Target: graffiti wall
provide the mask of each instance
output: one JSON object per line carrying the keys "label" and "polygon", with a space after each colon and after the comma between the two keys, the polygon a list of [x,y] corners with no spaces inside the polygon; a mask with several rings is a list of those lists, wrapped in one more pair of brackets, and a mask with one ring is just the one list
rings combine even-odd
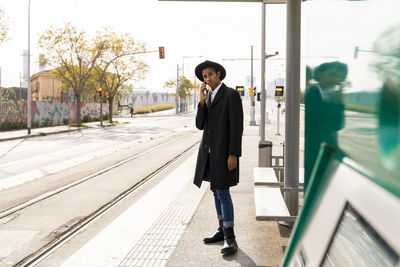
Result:
{"label": "graffiti wall", "polygon": [[27,106],[27,102],[24,100],[0,100],[0,123],[7,121],[19,122],[23,122],[26,120]]}
{"label": "graffiti wall", "polygon": [[[76,122],[77,118],[77,108],[76,103],[65,102],[35,101],[37,102],[32,102],[31,109],[32,122],[33,126],[41,126],[60,125],[67,121],[71,122]],[[23,100],[22,101],[16,100],[0,100],[0,125],[5,122],[26,122],[27,106],[27,102]],[[81,119],[85,116],[94,117],[99,117],[100,113],[100,103],[81,103]],[[108,103],[103,103],[103,115],[108,114]]]}

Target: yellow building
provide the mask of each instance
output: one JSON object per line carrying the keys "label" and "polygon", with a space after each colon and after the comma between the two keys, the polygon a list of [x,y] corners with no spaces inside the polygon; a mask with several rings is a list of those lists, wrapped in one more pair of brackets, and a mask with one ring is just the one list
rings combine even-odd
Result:
{"label": "yellow building", "polygon": [[62,90],[61,89],[61,82],[53,77],[52,73],[49,69],[45,71],[39,72],[33,75],[31,79],[32,101],[61,101]]}

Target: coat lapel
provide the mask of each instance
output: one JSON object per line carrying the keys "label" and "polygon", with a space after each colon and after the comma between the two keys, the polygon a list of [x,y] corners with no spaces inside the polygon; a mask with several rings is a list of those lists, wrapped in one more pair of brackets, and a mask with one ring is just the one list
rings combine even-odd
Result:
{"label": "coat lapel", "polygon": [[226,86],[223,82],[222,84],[216,95],[213,100],[210,106],[208,107],[210,108],[216,104],[221,98],[226,90]]}

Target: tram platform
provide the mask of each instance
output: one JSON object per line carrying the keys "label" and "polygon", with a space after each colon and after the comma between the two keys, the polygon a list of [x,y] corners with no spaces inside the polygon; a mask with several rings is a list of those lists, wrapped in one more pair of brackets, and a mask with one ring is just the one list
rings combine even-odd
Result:
{"label": "tram platform", "polygon": [[[177,266],[278,266],[282,260],[291,230],[273,221],[256,221],[255,214],[253,168],[258,166],[258,156],[259,130],[259,126],[250,126],[249,118],[245,113],[245,121],[242,148],[243,155],[240,161],[240,181],[238,186],[232,188],[231,192],[235,210],[235,233],[239,248],[236,254],[223,256],[220,252],[224,242],[206,245],[202,241],[204,237],[214,234],[218,227],[213,198],[208,182],[203,183],[202,188],[198,189],[192,182],[197,149],[159,183],[128,208],[114,220],[108,223],[92,237],[82,241],[65,256],[56,256],[42,262],[38,266]],[[271,123],[266,125],[266,139],[273,141],[273,155],[281,155],[284,138],[284,130],[277,136],[277,122],[273,119]]]}
{"label": "tram platform", "polygon": [[[253,168],[258,165],[258,153],[253,152],[258,149],[259,136],[258,134],[259,130],[258,126],[251,126],[246,122],[242,143],[243,155],[240,164],[240,181],[238,186],[232,188],[231,193],[234,204],[235,212],[235,233],[239,248],[238,252],[234,255],[222,256],[219,250],[223,247],[223,242],[210,245],[203,244],[202,239],[206,236],[214,233],[218,226],[218,222],[216,218],[213,198],[212,193],[207,190],[204,195],[191,221],[183,235],[178,245],[169,261],[167,266],[279,266],[284,254],[290,233],[290,229],[280,225],[276,222],[268,221],[256,221],[255,217]],[[283,140],[284,136],[280,135],[275,135],[276,131],[276,124],[273,123],[266,126],[266,137],[277,145],[274,149],[275,154],[281,152],[282,148],[278,146]]]}

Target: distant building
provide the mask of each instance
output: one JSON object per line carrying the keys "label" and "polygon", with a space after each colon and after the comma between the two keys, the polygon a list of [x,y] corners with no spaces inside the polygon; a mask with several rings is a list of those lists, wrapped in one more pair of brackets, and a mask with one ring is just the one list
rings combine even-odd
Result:
{"label": "distant building", "polygon": [[45,70],[47,71],[42,71],[35,74],[31,78],[31,83],[32,101],[62,101],[62,97],[61,82],[53,76],[51,70]]}

